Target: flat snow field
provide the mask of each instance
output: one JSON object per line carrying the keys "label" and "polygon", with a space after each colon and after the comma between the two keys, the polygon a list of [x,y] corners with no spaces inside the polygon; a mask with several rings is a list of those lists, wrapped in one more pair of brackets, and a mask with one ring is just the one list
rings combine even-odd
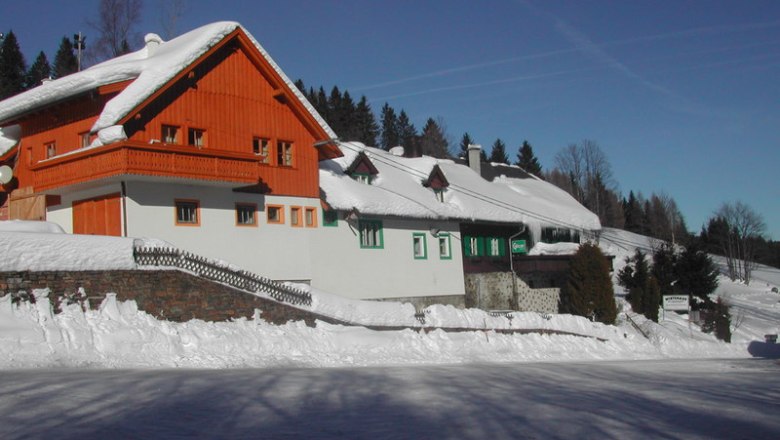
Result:
{"label": "flat snow field", "polygon": [[52,438],[63,439],[170,439],[174,438],[289,439],[305,438],[320,439],[627,439],[635,438],[694,439],[780,439],[780,365],[777,360],[666,360],[584,363],[488,364],[317,369],[307,368],[220,370],[5,370],[0,385],[0,439]]}

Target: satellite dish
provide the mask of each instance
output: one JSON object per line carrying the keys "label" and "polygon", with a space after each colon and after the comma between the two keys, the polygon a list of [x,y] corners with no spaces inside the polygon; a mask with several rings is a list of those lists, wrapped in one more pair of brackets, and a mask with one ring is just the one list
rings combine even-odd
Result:
{"label": "satellite dish", "polygon": [[4,166],[0,166],[0,184],[4,185],[9,183],[13,178],[13,172],[12,168],[6,165],[2,165]]}

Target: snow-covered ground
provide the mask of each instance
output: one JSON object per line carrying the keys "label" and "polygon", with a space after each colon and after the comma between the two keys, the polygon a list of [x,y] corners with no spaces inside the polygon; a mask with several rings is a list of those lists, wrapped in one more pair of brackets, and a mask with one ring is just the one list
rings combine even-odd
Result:
{"label": "snow-covered ground", "polygon": [[[426,311],[426,325],[445,327],[469,327],[481,330],[453,334],[439,330],[426,333],[418,330],[378,331],[319,323],[314,329],[297,322],[277,327],[263,322],[262,317],[217,323],[194,320],[183,323],[161,321],[137,309],[134,302],[119,302],[110,294],[98,309],[85,311],[77,304],[63,306],[63,312],[54,315],[45,290],[34,291],[38,302],[13,304],[10,295],[0,298],[0,368],[75,366],[110,367],[183,367],[204,368],[302,366],[318,367],[501,362],[749,357],[755,354],[780,356],[776,349],[763,343],[763,334],[778,332],[780,295],[770,290],[780,284],[780,270],[760,267],[751,286],[735,284],[722,277],[718,292],[732,303],[736,328],[732,345],[718,341],[688,323],[685,316],[668,313],[666,321],[657,324],[630,313],[621,313],[617,326],[606,326],[569,315],[544,316],[536,313],[515,313],[512,320],[491,316],[480,310],[460,310],[450,306],[431,306]],[[0,250],[4,256],[0,271],[32,269],[54,270],[131,268],[134,263],[131,254],[133,239],[80,236],[58,233],[55,227],[30,230],[26,225],[0,225]],[[412,305],[349,300],[314,290],[312,310],[334,317],[377,325],[416,325]],[[651,246],[649,239],[622,231],[607,230],[600,245],[616,256],[616,266],[638,246]],[[586,336],[496,333],[492,328],[554,329]],[[140,242],[160,244],[150,240]]]}

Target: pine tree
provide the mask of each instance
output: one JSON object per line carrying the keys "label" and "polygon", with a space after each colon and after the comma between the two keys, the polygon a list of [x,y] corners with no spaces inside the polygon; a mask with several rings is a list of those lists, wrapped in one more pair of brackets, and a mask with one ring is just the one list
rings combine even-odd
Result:
{"label": "pine tree", "polygon": [[78,61],[76,56],[74,53],[74,47],[70,39],[66,37],[63,37],[61,43],[55,56],[54,63],[52,67],[52,76],[55,78],[61,78],[76,72],[78,69]]}
{"label": "pine tree", "polygon": [[534,154],[531,146],[526,139],[523,143],[518,152],[516,165],[522,168],[527,172],[536,176],[542,178],[542,169],[537,157]]}
{"label": "pine tree", "polygon": [[618,283],[629,291],[626,298],[631,305],[634,312],[639,313],[645,313],[644,307],[645,303],[644,296],[649,277],[649,267],[645,255],[641,250],[637,249],[633,257],[629,258],[626,265],[618,274]]}
{"label": "pine tree", "polygon": [[422,154],[438,158],[449,158],[448,144],[442,129],[438,123],[430,117],[427,121],[420,138],[420,146]]}
{"label": "pine tree", "polygon": [[419,146],[417,140],[417,131],[414,125],[412,124],[404,110],[401,110],[398,117],[398,133],[399,139],[405,150],[405,155],[409,157],[420,157]]}
{"label": "pine tree", "polygon": [[708,255],[699,249],[694,243],[690,243],[684,250],[679,257],[676,266],[677,281],[675,287],[680,293],[685,294],[692,295],[699,298],[707,305],[711,305],[713,301],[708,297],[717,288],[718,282],[717,280],[718,272],[711,259]]}
{"label": "pine tree", "polygon": [[355,123],[357,130],[357,140],[369,146],[375,146],[379,129],[373,112],[365,96],[362,96],[355,109]]}
{"label": "pine tree", "polygon": [[400,140],[398,123],[398,119],[393,108],[387,103],[385,103],[381,110],[382,129],[381,136],[381,146],[384,150],[388,150],[400,144]]}
{"label": "pine tree", "polygon": [[41,84],[44,79],[50,78],[51,70],[48,60],[44,52],[41,51],[27,73],[25,82],[27,89],[33,88]]}
{"label": "pine tree", "polygon": [[500,163],[509,164],[509,159],[506,153],[506,147],[504,143],[501,139],[497,139],[494,143],[492,147],[491,154],[489,161],[495,163]]}
{"label": "pine tree", "polygon": [[598,321],[608,324],[613,324],[617,316],[617,310],[606,257],[596,245],[588,243],[581,245],[571,261],[567,281],[561,291],[561,312],[594,318]]}
{"label": "pine tree", "polygon": [[657,281],[662,295],[674,294],[674,290],[673,286],[677,279],[675,267],[677,263],[677,256],[673,247],[668,243],[663,245],[655,251],[653,258],[652,275]]}
{"label": "pine tree", "polygon": [[623,209],[625,220],[625,229],[628,231],[641,234],[645,231],[645,214],[643,211],[643,204],[641,198],[637,198],[631,190],[628,199],[623,202]]}
{"label": "pine tree", "polygon": [[27,69],[23,54],[21,53],[17,39],[13,31],[9,31],[5,36],[0,47],[0,100],[10,97],[24,91],[25,87],[25,80]]}
{"label": "pine tree", "polygon": [[468,133],[469,132],[465,132],[459,144],[460,149],[458,154],[460,158],[465,158],[468,163],[468,146],[473,143],[473,141]]}

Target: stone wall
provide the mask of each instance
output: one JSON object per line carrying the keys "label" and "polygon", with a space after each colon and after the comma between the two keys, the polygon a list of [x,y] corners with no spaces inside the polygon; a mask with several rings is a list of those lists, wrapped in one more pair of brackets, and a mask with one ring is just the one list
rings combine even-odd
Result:
{"label": "stone wall", "polygon": [[474,273],[466,274],[465,281],[466,292],[465,301],[465,306],[490,310],[508,310],[531,311],[547,313],[557,313],[560,294],[560,289],[555,287],[532,288],[520,278],[516,278],[516,286],[513,290],[513,278],[511,272],[487,272],[483,273]]}
{"label": "stone wall", "polygon": [[[0,297],[9,294],[30,300],[32,289],[48,287],[51,291],[49,297],[57,313],[63,301],[83,301],[87,308],[97,308],[108,293],[116,293],[119,301],[135,300],[139,309],[157,318],[181,322],[193,319],[209,321],[224,321],[236,318],[253,316],[255,309],[262,310],[262,319],[275,324],[282,324],[288,321],[305,321],[310,327],[317,320],[340,324],[345,323],[268,299],[263,298],[177,270],[137,270],[131,271],[29,272],[0,272]],[[85,291],[86,298],[79,296],[79,287]]]}
{"label": "stone wall", "polygon": [[530,311],[553,314],[558,313],[558,309],[560,297],[560,288],[550,287],[552,288],[531,288],[522,279],[517,279],[516,289],[517,293],[517,310],[524,311]]}

